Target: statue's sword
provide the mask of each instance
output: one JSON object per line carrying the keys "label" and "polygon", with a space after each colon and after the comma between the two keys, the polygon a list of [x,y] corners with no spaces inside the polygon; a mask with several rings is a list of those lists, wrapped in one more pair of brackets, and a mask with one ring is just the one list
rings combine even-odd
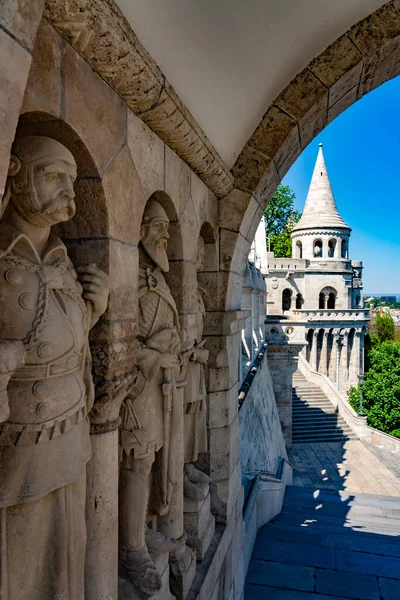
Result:
{"label": "statue's sword", "polygon": [[169,456],[171,440],[172,399],[172,389],[173,381],[171,368],[164,368],[164,380],[162,386],[162,390],[164,401],[164,411],[163,415],[164,433],[164,439],[162,457],[162,478],[161,482],[162,488],[162,501],[165,506],[168,504],[168,484],[169,462]]}

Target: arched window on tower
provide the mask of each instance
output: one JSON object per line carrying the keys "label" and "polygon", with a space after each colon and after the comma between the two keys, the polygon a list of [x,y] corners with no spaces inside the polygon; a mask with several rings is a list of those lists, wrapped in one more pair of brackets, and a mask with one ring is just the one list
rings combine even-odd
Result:
{"label": "arched window on tower", "polygon": [[315,258],[321,258],[323,255],[323,244],[321,240],[315,240],[314,243],[314,251],[313,253]]}
{"label": "arched window on tower", "polygon": [[336,240],[334,239],[330,239],[328,243],[328,257],[332,257],[331,258],[335,256],[336,242]]}
{"label": "arched window on tower", "polygon": [[301,293],[298,293],[296,297],[296,309],[301,310],[303,305],[304,301],[303,297]]}
{"label": "arched window on tower", "polygon": [[337,291],[332,287],[324,287],[319,294],[319,309],[335,309],[337,295]]}
{"label": "arched window on tower", "polygon": [[296,243],[296,258],[298,258],[302,259],[303,257],[303,252],[302,243],[299,239]]}
{"label": "arched window on tower", "polygon": [[328,297],[327,308],[330,309],[335,309],[336,297],[335,293],[334,292],[330,292]]}
{"label": "arched window on tower", "polygon": [[292,291],[289,289],[285,289],[282,293],[282,310],[283,312],[288,311],[291,309],[291,303]]}
{"label": "arched window on tower", "polygon": [[342,240],[341,252],[341,256],[343,259],[347,259],[348,257],[348,247],[347,242],[346,240]]}

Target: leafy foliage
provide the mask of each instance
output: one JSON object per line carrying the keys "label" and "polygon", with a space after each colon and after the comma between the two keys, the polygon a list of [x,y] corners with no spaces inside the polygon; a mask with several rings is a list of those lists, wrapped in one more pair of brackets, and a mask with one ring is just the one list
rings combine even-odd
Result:
{"label": "leafy foliage", "polygon": [[[384,432],[389,433],[400,429],[400,344],[392,341],[386,341],[380,344],[373,344],[368,352],[370,367],[366,374],[366,379],[363,388],[363,409],[367,416],[369,425]],[[349,402],[358,413],[359,407],[359,390],[358,386],[349,390]]]}
{"label": "leafy foliage", "polygon": [[272,197],[264,213],[266,235],[269,239],[271,251],[273,251],[276,257],[291,257],[291,249],[292,247],[290,234],[295,224],[301,217],[301,213],[294,209],[295,194],[289,186],[279,185]]}
{"label": "leafy foliage", "polygon": [[376,324],[377,334],[380,342],[382,343],[386,341],[393,341],[395,337],[395,327],[394,322],[390,314],[385,312],[381,312],[376,315]]}

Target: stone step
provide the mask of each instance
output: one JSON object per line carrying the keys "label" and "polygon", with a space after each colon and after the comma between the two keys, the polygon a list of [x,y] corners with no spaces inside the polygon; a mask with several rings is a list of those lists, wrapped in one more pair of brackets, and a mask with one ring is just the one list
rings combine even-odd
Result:
{"label": "stone step", "polygon": [[298,436],[292,435],[292,444],[318,443],[331,443],[342,442],[351,439],[357,439],[355,434],[350,434],[346,435],[342,434],[332,435],[328,434],[324,435],[317,435],[312,436],[304,436],[306,435]]}
{"label": "stone step", "polygon": [[327,531],[322,528],[317,532],[316,528],[308,531],[305,527],[297,526],[277,527],[271,524],[268,524],[264,533],[266,539],[310,544],[323,546],[340,548],[357,552],[365,552],[388,556],[400,557],[400,545],[397,536],[390,536],[379,534],[370,535],[364,534],[356,535],[352,529],[348,528],[338,528],[338,532]]}
{"label": "stone step", "polygon": [[329,532],[333,527],[333,531],[343,528],[355,529],[359,533],[377,533],[385,535],[400,535],[400,523],[397,519],[393,519],[381,517],[366,517],[361,519],[337,517],[332,516],[316,515],[300,509],[294,512],[292,511],[282,511],[273,521],[276,526],[302,526],[303,529],[308,528],[311,530],[317,529]]}
{"label": "stone step", "polygon": [[351,505],[334,503],[321,501],[319,502],[296,498],[284,498],[283,510],[289,512],[299,510],[306,511],[310,515],[316,515],[346,517],[360,516],[363,518],[366,516],[400,519],[400,508],[375,505],[361,505],[357,504]]}
{"label": "stone step", "polygon": [[330,502],[342,504],[344,502],[353,505],[353,504],[368,505],[382,505],[382,504],[393,507],[393,508],[400,507],[400,497],[395,497],[387,495],[359,493],[353,493],[342,490],[328,491],[330,490],[317,490],[313,488],[302,488],[297,486],[287,485],[285,497],[307,498],[317,500],[323,500],[325,503]]}
{"label": "stone step", "polygon": [[347,436],[352,433],[352,429],[338,426],[336,427],[332,425],[327,425],[313,428],[305,425],[301,427],[296,427],[295,434],[297,438],[303,436],[307,436],[315,433],[319,435],[323,436],[327,434],[341,434]]}

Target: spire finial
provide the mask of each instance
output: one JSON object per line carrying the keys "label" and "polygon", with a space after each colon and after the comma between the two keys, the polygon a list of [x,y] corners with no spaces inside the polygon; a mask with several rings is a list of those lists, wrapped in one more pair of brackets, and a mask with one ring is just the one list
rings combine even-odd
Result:
{"label": "spire finial", "polygon": [[322,148],[323,144],[321,143],[319,143],[319,147]]}

